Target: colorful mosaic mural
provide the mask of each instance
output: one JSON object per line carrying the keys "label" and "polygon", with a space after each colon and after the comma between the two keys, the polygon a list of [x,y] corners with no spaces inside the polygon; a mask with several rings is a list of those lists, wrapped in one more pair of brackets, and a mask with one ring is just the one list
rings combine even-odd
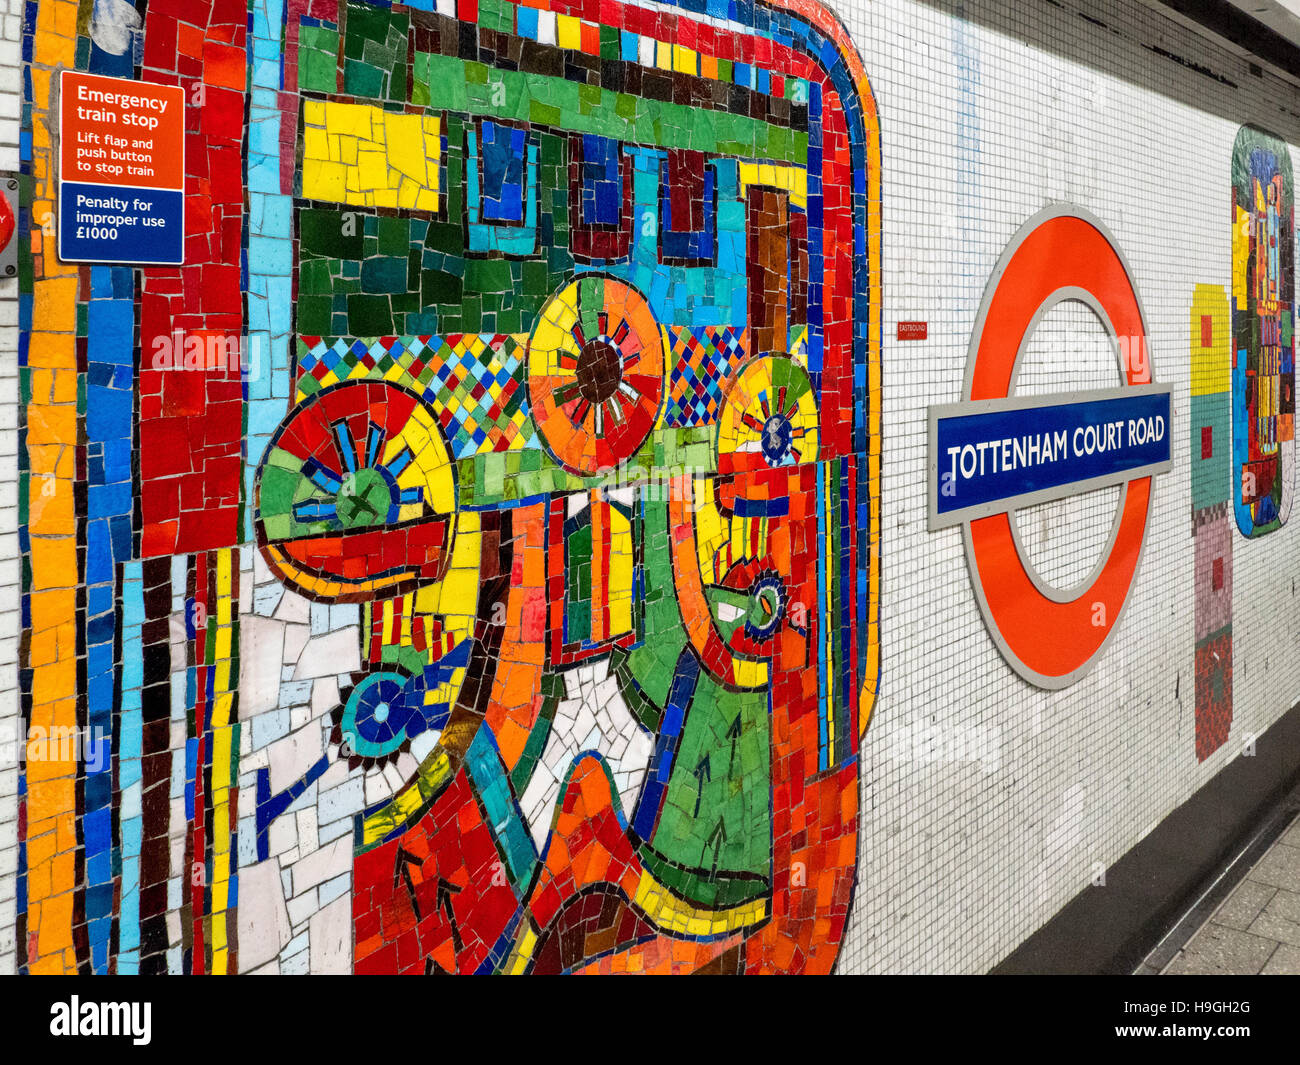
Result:
{"label": "colorful mosaic mural", "polygon": [[1237,526],[1245,537],[1263,536],[1287,522],[1293,501],[1295,473],[1294,274],[1295,242],[1294,187],[1290,150],[1282,140],[1248,125],[1239,132],[1232,155],[1233,205],[1233,451],[1238,483],[1234,500]]}
{"label": "colorful mosaic mural", "polygon": [[1189,322],[1191,353],[1191,388],[1190,451],[1195,580],[1195,743],[1198,760],[1203,761],[1228,740],[1232,718],[1232,673],[1233,669],[1232,600],[1233,534],[1228,510],[1233,479],[1229,445],[1229,431],[1232,408],[1230,338],[1230,314],[1227,294],[1221,286],[1197,284]]}
{"label": "colorful mosaic mural", "polygon": [[[812,1],[375,0],[150,0],[147,5],[37,0],[27,5],[22,280],[24,716],[31,727],[84,740],[84,749],[28,758],[20,780],[19,963],[28,972],[293,973],[828,972],[836,961],[858,872],[859,739],[870,718],[879,675],[880,158],[876,112],[864,69],[838,20]],[[182,267],[69,265],[55,254],[57,72],[66,68],[185,89],[185,259]]]}

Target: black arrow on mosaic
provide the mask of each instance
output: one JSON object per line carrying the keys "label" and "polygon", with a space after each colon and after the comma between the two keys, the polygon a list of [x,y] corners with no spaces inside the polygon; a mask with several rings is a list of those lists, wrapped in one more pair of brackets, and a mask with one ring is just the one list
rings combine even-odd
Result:
{"label": "black arrow on mosaic", "polygon": [[726,732],[726,738],[730,740],[730,749],[728,767],[728,775],[730,775],[734,762],[737,741],[741,733],[741,716],[738,712],[736,717]]}
{"label": "black arrow on mosaic", "polygon": [[705,850],[713,847],[712,871],[716,873],[720,855],[721,846],[725,843],[727,836],[723,818],[720,817],[709,837],[706,841]]}
{"label": "black arrow on mosaic", "polygon": [[417,896],[415,883],[411,874],[411,866],[422,867],[422,860],[400,846],[397,850],[394,871],[394,889],[400,880],[404,881],[409,896],[412,909],[417,921],[423,920]]}
{"label": "black arrow on mosaic", "polygon": [[453,896],[462,890],[440,876],[437,887],[437,908],[442,910],[445,914],[450,927],[451,935],[455,953],[458,957],[464,946],[459,930],[457,921],[452,902]]}
{"label": "black arrow on mosaic", "polygon": [[693,771],[695,777],[697,781],[697,794],[693,816],[698,817],[701,805],[703,787],[706,781],[711,780],[710,756],[707,752],[701,759]]}

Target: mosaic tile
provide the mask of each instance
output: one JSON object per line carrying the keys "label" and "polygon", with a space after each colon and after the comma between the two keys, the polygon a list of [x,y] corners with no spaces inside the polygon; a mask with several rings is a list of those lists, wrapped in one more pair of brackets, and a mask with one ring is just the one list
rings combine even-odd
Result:
{"label": "mosaic tile", "polygon": [[1196,752],[1199,761],[1205,760],[1227,742],[1233,715],[1232,697],[1233,615],[1233,535],[1228,511],[1232,494],[1232,395],[1231,318],[1227,294],[1221,286],[1197,285],[1189,322],[1191,342],[1191,442],[1193,531],[1194,539],[1196,664],[1195,668]]}
{"label": "mosaic tile", "polygon": [[697,330],[670,329],[671,362],[669,407],[665,414],[665,424],[678,426],[693,426],[713,424],[723,401],[725,384],[745,357],[739,339],[733,331],[713,327],[705,327]]}
{"label": "mosaic tile", "polygon": [[1252,127],[1242,127],[1234,147],[1232,165],[1234,194],[1232,219],[1233,383],[1233,455],[1239,482],[1235,498],[1236,521],[1244,536],[1263,536],[1286,523],[1293,500],[1295,450],[1294,283],[1295,256],[1294,185],[1289,152],[1277,138]]}

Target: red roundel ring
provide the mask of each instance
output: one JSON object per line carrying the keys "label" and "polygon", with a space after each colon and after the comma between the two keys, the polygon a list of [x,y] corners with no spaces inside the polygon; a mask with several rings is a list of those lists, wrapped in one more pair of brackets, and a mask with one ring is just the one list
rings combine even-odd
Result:
{"label": "red roundel ring", "polygon": [[[1026,679],[1040,687],[1058,690],[1075,682],[1092,666],[1113,634],[1135,580],[1144,543],[1152,497],[1152,479],[1149,475],[1130,479],[1124,486],[1108,552],[1094,571],[1089,583],[1066,601],[1046,594],[1020,553],[1010,511],[973,519],[963,526],[970,573],[987,627],[1010,664]],[[972,341],[964,392],[967,400],[1008,398],[1014,387],[1021,354],[1043,310],[1064,295],[1084,298],[1103,314],[1114,334],[1147,345],[1144,315],[1129,272],[1111,237],[1098,221],[1072,208],[1049,208],[1024,225],[1005,253],[983,304]],[[1150,359],[1131,359],[1122,369],[1127,386],[1151,383]]]}
{"label": "red roundel ring", "polygon": [[7,249],[14,236],[16,226],[15,213],[7,195],[0,191],[0,253]]}

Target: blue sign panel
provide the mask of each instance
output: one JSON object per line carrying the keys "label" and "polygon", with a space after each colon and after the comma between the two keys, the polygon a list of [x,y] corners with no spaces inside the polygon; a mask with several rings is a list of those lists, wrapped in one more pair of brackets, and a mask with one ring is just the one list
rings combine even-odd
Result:
{"label": "blue sign panel", "polygon": [[63,261],[180,265],[184,256],[184,208],[182,191],[98,185],[63,181],[60,186],[59,256]]}
{"label": "blue sign panel", "polygon": [[1168,470],[1171,459],[1171,408],[1169,386],[1141,386],[1102,392],[1069,395],[1057,400],[1039,396],[964,403],[930,410],[931,528],[936,528]]}

